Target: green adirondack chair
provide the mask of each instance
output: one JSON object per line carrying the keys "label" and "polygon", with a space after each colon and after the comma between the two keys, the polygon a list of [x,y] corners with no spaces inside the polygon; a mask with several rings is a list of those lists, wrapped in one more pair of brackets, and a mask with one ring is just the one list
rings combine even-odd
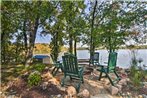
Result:
{"label": "green adirondack chair", "polygon": [[120,80],[120,78],[116,71],[116,67],[117,57],[117,53],[115,52],[110,52],[109,55],[108,62],[107,66],[103,65],[98,65],[101,67],[100,70],[98,68],[98,72],[99,70],[100,72],[99,80],[101,80],[103,72],[104,73],[105,73],[107,78],[108,78],[110,82],[114,87],[114,80],[113,82],[109,74],[110,73],[114,73],[116,76],[117,77],[116,80]]}
{"label": "green adirondack chair", "polygon": [[90,62],[89,66],[91,63],[95,68],[98,64],[99,66],[99,52],[95,52],[94,55],[90,61]]}
{"label": "green adirondack chair", "polygon": [[61,61],[56,61],[58,62],[54,62],[53,66],[54,64],[54,67],[51,73],[52,73],[53,76],[57,76],[56,75],[60,68],[63,72],[62,67],[62,63],[59,62]]}
{"label": "green adirondack chair", "polygon": [[56,75],[60,68],[63,73],[63,67],[61,62],[59,61],[55,62],[53,59],[52,54],[51,56],[53,63],[54,68],[53,68],[52,72],[51,72],[53,76],[57,76]]}
{"label": "green adirondack chair", "polygon": [[72,54],[67,54],[63,56],[62,56],[64,68],[63,71],[64,69],[64,76],[61,82],[61,85],[64,86],[64,81],[67,76],[69,76],[72,81],[72,79],[76,79],[80,80],[80,81],[76,87],[77,92],[79,92],[80,87],[81,83],[84,83],[83,77],[83,73],[84,69],[83,67],[78,66],[77,57]]}

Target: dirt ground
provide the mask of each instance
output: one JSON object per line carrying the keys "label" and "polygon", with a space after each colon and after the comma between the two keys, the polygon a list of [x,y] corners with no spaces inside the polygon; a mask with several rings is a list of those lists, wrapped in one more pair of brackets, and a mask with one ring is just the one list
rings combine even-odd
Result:
{"label": "dirt ground", "polygon": [[[16,78],[13,77],[13,79],[11,82],[11,78],[9,78],[6,80],[10,82],[6,83],[2,83],[1,88],[1,92],[3,96],[0,98],[6,98],[5,96],[15,95],[16,97],[21,98],[53,98],[52,95],[58,95],[62,98],[66,93],[66,92],[60,89],[59,88],[59,87],[53,84],[51,84],[47,85],[47,89],[43,90],[41,86],[40,85],[38,86],[32,87],[28,87],[27,82],[27,77],[23,77],[19,76]],[[82,85],[81,83],[80,92],[86,89],[88,90],[91,96],[95,96],[95,97],[92,98],[97,98],[98,95],[101,95],[104,97],[99,97],[101,98],[105,97],[103,95],[107,95],[111,97],[108,98],[111,98],[112,97],[109,90],[108,89],[109,85],[110,87],[110,83],[108,79],[106,78],[102,78],[100,82],[98,79],[100,73],[96,70],[89,69],[84,72],[84,82]],[[147,88],[140,88],[140,90],[135,92],[131,91],[131,88],[129,88],[126,86],[125,85],[122,89],[123,92],[126,93],[130,92],[133,94],[134,93],[136,93],[138,95],[143,94],[147,95]],[[65,88],[72,85],[73,86],[75,87],[78,81],[77,80],[73,80],[71,81],[69,77],[68,77],[65,82],[66,85],[64,86]],[[59,72],[58,72],[56,76],[54,78],[58,80],[60,82],[63,77],[63,73]],[[44,74],[48,72],[50,73],[52,70],[53,69],[50,69],[46,70],[42,73]],[[120,96],[120,94],[113,96],[115,98],[119,98]],[[12,81],[16,79],[18,81]],[[112,77],[113,78],[114,78],[113,74]]]}

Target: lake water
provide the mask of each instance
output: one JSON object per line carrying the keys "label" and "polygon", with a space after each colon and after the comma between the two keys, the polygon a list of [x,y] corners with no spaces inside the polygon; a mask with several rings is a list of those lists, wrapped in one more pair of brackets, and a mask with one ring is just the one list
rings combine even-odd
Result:
{"label": "lake water", "polygon": [[[117,50],[118,55],[117,60],[117,66],[121,67],[122,68],[129,68],[131,64],[131,60],[133,56],[132,55],[132,51],[127,49],[121,49]],[[141,66],[146,65],[147,67],[147,49],[137,49],[139,50],[135,50],[136,58],[139,59],[141,58],[143,61],[141,64]],[[89,59],[90,57],[90,55],[89,50],[77,50],[77,58],[80,59]],[[98,50],[95,52],[99,52],[100,54],[100,58],[99,62],[102,64],[105,64],[103,63],[108,61],[108,51],[106,50]],[[61,59],[61,56],[58,58]]]}

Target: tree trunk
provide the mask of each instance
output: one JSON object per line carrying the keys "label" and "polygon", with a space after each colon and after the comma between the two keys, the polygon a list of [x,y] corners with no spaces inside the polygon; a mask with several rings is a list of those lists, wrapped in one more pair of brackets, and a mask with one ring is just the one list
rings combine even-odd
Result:
{"label": "tree trunk", "polygon": [[76,46],[77,42],[76,37],[74,40],[74,53],[76,57],[77,55]]}
{"label": "tree trunk", "polygon": [[112,52],[113,51],[111,41],[111,37],[110,35],[108,40],[109,42],[109,52]]}
{"label": "tree trunk", "polygon": [[72,55],[73,53],[73,34],[71,34],[70,30],[71,32],[71,27],[69,30],[70,34],[69,32],[69,51]]}
{"label": "tree trunk", "polygon": [[91,28],[91,32],[90,45],[90,62],[92,62],[92,59],[94,55],[95,47],[94,43],[94,39],[93,36],[94,38],[93,30],[94,26],[94,22],[95,16],[94,16],[96,11],[97,1],[97,0],[95,2],[93,13],[92,16],[92,23]]}
{"label": "tree trunk", "polygon": [[69,45],[69,51],[72,55],[73,51],[73,41],[71,37],[70,36]]}
{"label": "tree trunk", "polygon": [[1,34],[1,42],[5,41],[4,40],[5,33],[3,31]]}
{"label": "tree trunk", "polygon": [[58,37],[59,35],[57,30],[55,38],[55,46],[56,44],[55,49],[55,61],[57,61],[59,48],[58,41]]}
{"label": "tree trunk", "polygon": [[28,41],[26,31],[26,20],[24,20],[23,27],[23,31],[24,41],[25,53],[25,59],[24,57],[25,61],[24,59],[25,62],[27,57],[28,46],[27,39]]}
{"label": "tree trunk", "polygon": [[4,61],[1,63],[5,63],[6,61],[6,57],[5,53],[6,55],[5,51],[6,53],[5,49],[6,49],[4,37],[5,37],[5,33],[3,32],[2,31],[1,38],[1,46],[2,44],[1,49],[2,50],[1,53],[2,54],[1,58],[2,56],[1,61]]}
{"label": "tree trunk", "polygon": [[[29,48],[28,46],[27,50],[28,48],[27,53],[25,64],[25,66],[27,66],[31,63],[32,59],[33,53],[35,42],[37,31],[39,24],[39,17],[40,19],[39,13],[38,13],[35,19],[35,23],[30,25],[31,26],[34,28],[31,28],[31,31],[29,37]],[[42,2],[40,1],[38,1],[38,6],[39,8]],[[38,11],[39,11],[39,10],[38,9]]]}
{"label": "tree trunk", "polygon": [[33,30],[32,31],[31,33],[30,31],[29,40],[29,47],[27,53],[25,64],[25,66],[28,66],[31,62],[33,54],[33,50],[34,48],[36,35],[39,23],[39,16],[37,16],[37,18],[35,20],[35,25]]}
{"label": "tree trunk", "polygon": [[16,45],[15,58],[15,62],[18,62],[18,48],[19,46],[18,41],[17,39]]}

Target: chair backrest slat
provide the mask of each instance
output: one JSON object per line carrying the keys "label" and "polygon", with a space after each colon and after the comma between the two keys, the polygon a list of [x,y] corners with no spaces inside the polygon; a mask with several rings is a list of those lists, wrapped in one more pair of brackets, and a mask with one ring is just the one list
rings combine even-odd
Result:
{"label": "chair backrest slat", "polygon": [[99,52],[95,52],[94,55],[93,60],[99,62]]}
{"label": "chair backrest slat", "polygon": [[108,64],[108,71],[112,71],[115,70],[117,61],[117,53],[115,52],[111,52],[109,53]]}
{"label": "chair backrest slat", "polygon": [[94,52],[94,56],[93,54],[92,59],[90,59],[90,64],[91,64],[95,65],[99,63],[99,52]]}
{"label": "chair backrest slat", "polygon": [[66,55],[62,56],[64,67],[64,72],[67,73],[65,72],[70,73],[76,74],[77,72],[78,74],[78,68],[77,57],[71,54]]}

